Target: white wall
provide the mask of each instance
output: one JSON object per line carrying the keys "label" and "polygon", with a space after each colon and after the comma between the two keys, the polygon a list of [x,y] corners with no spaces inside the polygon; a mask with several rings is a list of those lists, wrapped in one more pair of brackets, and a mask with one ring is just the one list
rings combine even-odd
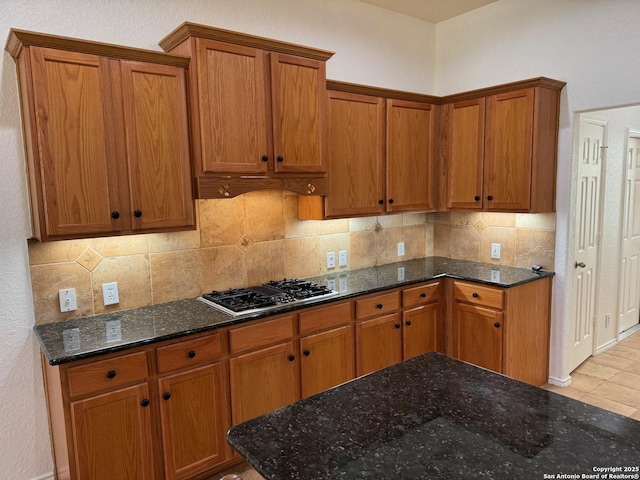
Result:
{"label": "white wall", "polygon": [[[5,40],[11,27],[143,48],[160,50],[156,43],[183,21],[190,21],[312,46],[337,52],[327,65],[328,78],[430,94],[434,89],[435,25],[393,13],[353,0],[192,0],[181,2],[170,0],[29,0],[14,1],[0,0],[0,39]],[[46,412],[39,360],[39,350],[32,333],[34,322],[26,243],[30,229],[15,67],[13,59],[5,52],[0,67],[0,201],[4,221],[0,231],[0,288],[8,293],[0,296],[0,319],[3,329],[0,340],[0,478],[14,480],[48,478],[52,469]]]}
{"label": "white wall", "polygon": [[640,76],[640,65],[637,61],[637,48],[640,43],[640,30],[636,27],[640,13],[640,3],[635,0],[500,0],[485,7],[436,25],[436,94],[446,94],[538,76],[545,76],[568,82],[561,96],[561,117],[558,162],[557,197],[556,252],[550,374],[555,383],[568,382],[570,336],[568,331],[571,299],[571,264],[573,247],[573,221],[571,212],[576,196],[576,186],[572,180],[575,169],[573,154],[573,131],[576,112],[640,103],[640,91],[637,80]]}

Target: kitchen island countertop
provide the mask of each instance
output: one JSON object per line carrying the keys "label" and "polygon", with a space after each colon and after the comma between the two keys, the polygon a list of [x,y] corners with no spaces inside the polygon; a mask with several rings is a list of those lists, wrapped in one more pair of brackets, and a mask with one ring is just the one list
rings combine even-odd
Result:
{"label": "kitchen island countertop", "polygon": [[233,427],[227,435],[228,442],[267,480],[283,479],[294,480],[364,479],[387,480],[456,479],[529,480],[559,478],[638,478],[640,465],[640,422],[509,378],[437,353],[432,352],[357,379]]}
{"label": "kitchen island countertop", "polygon": [[[78,318],[35,326],[34,331],[45,357],[51,366],[192,334],[220,328],[307,307],[311,305],[287,306],[247,316],[233,317],[212,308],[194,299],[187,299],[162,304]],[[327,299],[311,304],[317,305],[445,277],[467,280],[507,288],[551,276],[553,272],[546,271],[534,272],[528,269],[451,259],[444,257],[428,257],[374,267],[332,273],[308,279],[323,285],[329,285],[340,293]],[[121,335],[117,338],[107,338],[107,330],[113,321],[119,324]]]}

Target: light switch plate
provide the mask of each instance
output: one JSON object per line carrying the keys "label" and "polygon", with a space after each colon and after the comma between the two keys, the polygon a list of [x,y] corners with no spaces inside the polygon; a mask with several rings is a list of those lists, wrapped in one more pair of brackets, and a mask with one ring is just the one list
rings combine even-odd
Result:
{"label": "light switch plate", "polygon": [[328,269],[335,268],[336,264],[335,252],[328,252],[327,255],[327,267]]}
{"label": "light switch plate", "polygon": [[491,258],[494,259],[500,259],[501,254],[500,249],[501,251],[501,245],[498,243],[491,243]]}
{"label": "light switch plate", "polygon": [[397,245],[397,255],[400,256],[404,256],[405,252],[405,247],[404,242],[398,242]]}
{"label": "light switch plate", "polygon": [[339,267],[346,267],[347,265],[347,252],[346,250],[342,250],[340,251],[339,252]]}
{"label": "light switch plate", "polygon": [[59,294],[60,312],[67,312],[76,310],[77,308],[76,292],[74,288],[59,290]]}

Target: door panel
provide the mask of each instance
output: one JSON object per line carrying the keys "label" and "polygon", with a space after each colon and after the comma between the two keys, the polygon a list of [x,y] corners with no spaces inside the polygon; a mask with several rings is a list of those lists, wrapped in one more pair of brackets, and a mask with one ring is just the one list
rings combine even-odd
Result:
{"label": "door panel", "polygon": [[398,313],[356,323],[356,374],[360,376],[384,368],[402,361],[402,336],[400,320]]}

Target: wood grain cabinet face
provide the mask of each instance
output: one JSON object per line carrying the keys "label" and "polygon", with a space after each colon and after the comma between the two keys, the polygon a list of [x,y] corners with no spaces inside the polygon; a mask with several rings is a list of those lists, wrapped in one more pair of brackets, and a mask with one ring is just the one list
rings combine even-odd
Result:
{"label": "wood grain cabinet face", "polygon": [[403,332],[403,359],[406,360],[430,351],[445,352],[445,324],[443,316],[441,301],[441,282],[434,282],[415,287],[407,288],[402,291],[402,298],[403,310],[402,314]]}
{"label": "wood grain cabinet face", "polygon": [[[15,56],[18,65],[33,216],[34,236],[42,241],[116,234],[189,229],[194,227],[194,206],[192,197],[185,66],[119,59],[116,53],[124,49],[113,47],[109,56],[94,52],[109,48],[88,42],[28,33],[26,38],[37,45],[24,44]],[[74,51],[37,46],[60,42]],[[10,39],[18,43],[25,33],[11,33]],[[146,54],[138,52],[134,56],[142,58]]]}

